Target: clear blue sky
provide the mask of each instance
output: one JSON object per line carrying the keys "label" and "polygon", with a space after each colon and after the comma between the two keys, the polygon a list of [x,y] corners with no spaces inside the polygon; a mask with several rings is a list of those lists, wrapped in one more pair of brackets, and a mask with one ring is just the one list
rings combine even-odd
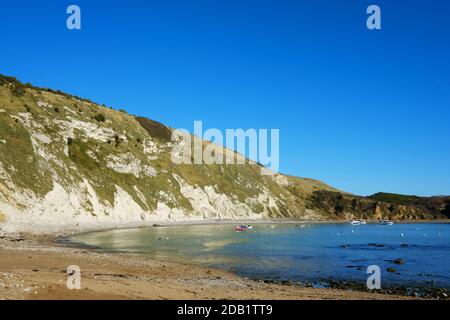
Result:
{"label": "clear blue sky", "polygon": [[[425,1],[301,0],[235,0],[81,1],[40,1],[2,2],[0,12],[1,47],[0,52],[0,73],[16,76],[22,81],[65,91],[160,121],[172,127],[193,129],[193,120],[202,120],[208,128],[280,128],[280,171],[294,175],[317,178],[344,190],[365,195],[380,191],[423,195],[450,194],[450,0]],[[377,3],[382,9],[382,31],[370,31],[365,27],[366,7]],[[68,31],[66,27],[66,7],[71,4],[80,5],[82,12],[82,31]]]}

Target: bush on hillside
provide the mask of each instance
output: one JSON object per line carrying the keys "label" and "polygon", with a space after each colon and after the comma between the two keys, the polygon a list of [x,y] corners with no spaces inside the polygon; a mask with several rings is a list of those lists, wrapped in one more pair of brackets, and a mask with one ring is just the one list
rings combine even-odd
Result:
{"label": "bush on hillside", "polygon": [[98,114],[94,116],[94,119],[98,121],[99,122],[105,122],[106,120],[106,118],[104,114],[100,113],[98,113]]}

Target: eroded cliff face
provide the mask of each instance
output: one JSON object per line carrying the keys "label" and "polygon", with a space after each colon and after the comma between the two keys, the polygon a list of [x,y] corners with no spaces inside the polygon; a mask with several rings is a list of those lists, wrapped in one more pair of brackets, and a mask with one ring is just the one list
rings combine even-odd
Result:
{"label": "eroded cliff face", "polygon": [[[24,85],[13,78],[0,77],[0,208],[2,223],[14,226],[40,226],[63,224],[119,223],[216,219],[250,219],[279,218],[286,219],[313,218],[322,219],[326,217],[305,208],[305,199],[315,190],[336,190],[318,181],[291,177],[278,174],[261,175],[261,166],[248,160],[242,165],[175,165],[171,160],[171,152],[178,142],[171,141],[172,129],[158,122],[101,106],[87,100],[65,94],[61,92]],[[205,146],[209,145],[221,152],[219,148],[203,140]]]}
{"label": "eroded cliff face", "polygon": [[[178,142],[171,141],[172,129],[158,122],[101,106],[90,101],[56,91],[24,85],[13,78],[0,76],[0,228],[45,228],[51,225],[105,225],[110,223],[123,224],[135,222],[175,221],[217,219],[312,219],[316,220],[346,218],[359,214],[375,219],[383,217],[406,219],[429,218],[422,210],[385,204],[340,194],[337,190],[319,181],[276,174],[270,175],[261,175],[261,166],[248,160],[242,165],[176,165],[171,160],[171,152]],[[203,146],[210,146],[220,153],[221,149],[203,140]]]}

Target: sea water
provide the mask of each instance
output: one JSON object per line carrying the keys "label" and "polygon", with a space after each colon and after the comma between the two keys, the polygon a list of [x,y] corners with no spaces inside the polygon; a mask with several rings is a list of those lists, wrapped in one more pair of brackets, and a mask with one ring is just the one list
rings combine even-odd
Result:
{"label": "sea water", "polygon": [[[90,246],[111,252],[141,254],[157,259],[197,264],[230,270],[239,275],[255,279],[282,281],[319,283],[330,280],[358,282],[365,284],[368,276],[366,268],[370,265],[378,265],[381,270],[381,281],[383,287],[431,287],[450,288],[450,224],[440,223],[411,223],[388,225],[371,224],[356,226],[340,223],[297,223],[293,224],[255,224],[252,230],[237,233],[232,224],[173,226],[103,231],[76,235],[69,239],[72,243]],[[393,263],[397,259],[401,259],[403,264]]]}

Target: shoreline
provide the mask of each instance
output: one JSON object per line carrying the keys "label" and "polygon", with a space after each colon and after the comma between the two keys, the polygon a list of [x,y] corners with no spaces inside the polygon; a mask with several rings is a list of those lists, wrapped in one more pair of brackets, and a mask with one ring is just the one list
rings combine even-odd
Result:
{"label": "shoreline", "polygon": [[[260,299],[312,300],[331,299],[363,299],[402,300],[415,298],[405,296],[363,291],[350,291],[346,289],[312,288],[257,281],[240,277],[227,271],[183,263],[161,261],[131,254],[112,254],[81,248],[73,248],[56,243],[53,236],[24,235],[20,238],[2,236],[0,240],[0,299],[49,299],[53,300],[88,299],[100,300],[107,299],[181,299],[189,300],[206,299],[236,300],[243,299],[255,300]],[[82,290],[68,290],[65,284],[67,279],[66,270],[69,265],[78,265],[81,270]]]}
{"label": "shoreline", "polygon": [[[255,277],[250,277],[252,281],[267,283],[301,287],[331,289],[335,289],[350,290],[360,292],[368,292],[364,283],[354,281],[343,280],[345,279],[322,278],[315,280],[296,281],[286,280],[274,280],[273,278]],[[381,289],[372,292],[393,295],[398,295],[408,297],[418,297],[426,299],[448,299],[450,296],[450,289],[443,287],[417,286],[407,286],[400,284],[392,284],[385,286]],[[210,221],[204,221],[201,223],[176,223],[156,225],[147,228],[173,228],[183,226],[227,225],[236,225],[238,221],[220,221],[217,223],[210,223]],[[89,250],[99,251],[106,250],[102,248],[88,245],[81,242],[73,242],[69,240],[70,236],[65,237],[68,241],[62,241],[63,244],[78,248],[85,248]],[[253,225],[266,225],[295,224],[306,223],[306,221],[276,221],[266,221],[258,221]],[[308,221],[309,224],[347,224],[349,221],[336,220],[338,221]],[[448,223],[448,221],[421,221],[415,223]],[[243,277],[230,269],[217,268],[223,270],[239,277]],[[193,267],[203,266],[192,261],[183,262]],[[159,261],[166,262],[180,262],[176,259],[163,260],[159,259]],[[239,223],[245,224],[250,221],[239,221]],[[121,230],[132,230],[127,228],[121,228]],[[92,232],[83,232],[83,234]],[[367,223],[370,224],[378,224],[376,223]]]}
{"label": "shoreline", "polygon": [[[5,234],[24,233],[38,235],[71,235],[92,232],[113,230],[134,229],[158,226],[162,227],[193,226],[206,225],[261,224],[344,224],[349,223],[350,220],[295,220],[273,219],[240,219],[234,220],[212,219],[206,219],[204,220],[165,221],[154,220],[156,221],[117,222],[81,224],[79,223],[55,224],[7,224],[9,223],[0,224],[0,236],[3,232]],[[441,223],[450,224],[450,219],[436,219],[434,220],[417,220],[397,221],[393,220],[394,224],[435,223]],[[377,224],[378,220],[366,220],[367,224]]]}
{"label": "shoreline", "polygon": [[[189,300],[202,299],[312,299],[316,300],[327,299],[368,299],[399,300],[420,298],[409,295],[406,288],[386,288],[379,292],[371,292],[357,284],[336,281],[326,288],[314,288],[310,285],[302,286],[292,283],[263,280],[254,280],[241,277],[229,271],[201,266],[196,264],[159,260],[133,254],[109,253],[93,248],[84,247],[73,243],[64,243],[61,239],[77,234],[110,230],[186,226],[195,225],[271,224],[286,224],[295,223],[300,224],[349,223],[344,220],[297,221],[279,220],[212,220],[168,222],[130,223],[126,224],[69,228],[65,227],[55,231],[46,233],[10,232],[0,228],[0,299],[185,299]],[[72,264],[79,265],[85,278],[83,270],[88,269],[88,285],[82,290],[68,290],[65,286],[66,277],[65,268]],[[422,298],[429,299],[447,298],[448,292],[436,288],[434,293]],[[41,283],[36,286],[26,286],[27,282],[35,283],[38,278],[42,278],[47,284]],[[413,221],[405,223],[449,223],[449,221]],[[8,280],[15,277],[22,279],[17,284],[7,285]],[[41,262],[38,268],[34,264],[34,256]],[[149,270],[142,270],[143,265],[151,266]],[[42,276],[41,269],[47,270],[46,276]],[[60,265],[55,273],[55,265]],[[27,260],[22,256],[32,257]],[[122,292],[119,296],[116,291]],[[157,295],[158,291],[164,294]]]}
{"label": "shoreline", "polygon": [[[190,300],[201,299],[316,299],[381,299],[385,300],[416,299],[417,297],[406,295],[407,291],[400,288],[387,288],[379,292],[369,292],[357,284],[337,282],[326,288],[318,288],[274,281],[248,279],[224,270],[205,267],[196,264],[158,260],[132,254],[110,253],[80,246],[75,243],[70,244],[59,241],[62,237],[68,237],[75,234],[121,229],[128,229],[148,227],[173,227],[191,225],[208,225],[250,223],[254,224],[323,223],[345,223],[349,221],[300,221],[248,220],[218,221],[204,220],[179,222],[138,224],[84,228],[80,228],[44,234],[22,233],[6,233],[0,229],[0,299],[184,299]],[[88,285],[82,290],[68,290],[65,286],[66,275],[65,268],[70,265],[79,263],[84,280],[84,270],[88,269]],[[26,286],[26,282],[36,282],[36,278],[41,278],[51,285],[39,283],[35,289]],[[428,299],[446,298],[441,293],[449,294],[436,288],[437,295],[423,296]],[[12,286],[5,285],[8,278],[20,277],[21,281]],[[443,223],[440,221],[415,221],[411,223]],[[35,256],[40,262],[39,267],[33,266]],[[42,277],[41,269],[47,270],[46,276]],[[149,265],[149,269],[142,269],[142,265]],[[121,291],[120,296],[114,293]],[[59,266],[55,273],[55,265]]]}

